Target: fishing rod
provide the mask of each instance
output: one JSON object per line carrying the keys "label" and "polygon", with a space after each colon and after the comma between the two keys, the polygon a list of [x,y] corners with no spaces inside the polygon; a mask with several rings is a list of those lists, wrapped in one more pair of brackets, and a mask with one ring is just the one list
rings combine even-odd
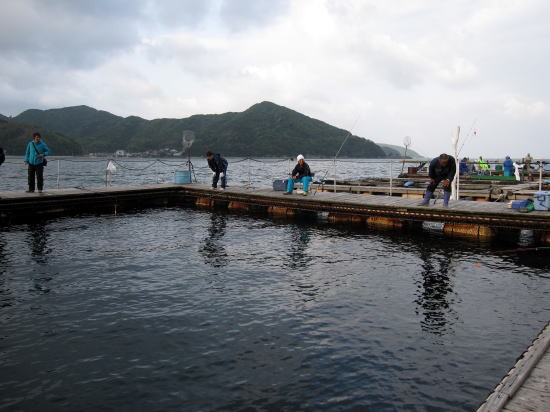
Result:
{"label": "fishing rod", "polygon": [[[468,140],[472,135],[472,131],[474,131],[474,128],[478,120],[476,117],[472,123],[472,124],[466,137],[463,141],[463,142],[460,148],[457,153],[459,155],[460,155],[464,146]],[[458,162],[458,159],[454,159],[457,160]]]}
{"label": "fishing rod", "polygon": [[[333,159],[334,169],[334,191],[336,194],[336,160],[341,151],[348,139],[352,136],[352,132],[355,128],[359,119],[360,115],[358,115],[352,127],[346,136],[336,153]],[[327,175],[328,175],[329,169],[326,170],[325,174],[321,180],[323,182]],[[313,195],[315,196],[317,192],[318,188],[317,186],[317,188]]]}

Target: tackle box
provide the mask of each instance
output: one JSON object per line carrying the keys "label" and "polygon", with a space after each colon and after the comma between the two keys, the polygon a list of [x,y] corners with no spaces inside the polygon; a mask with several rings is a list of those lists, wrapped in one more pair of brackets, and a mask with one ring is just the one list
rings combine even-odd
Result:
{"label": "tackle box", "polygon": [[534,193],[534,206],[535,210],[540,211],[550,211],[550,191],[538,191]]}

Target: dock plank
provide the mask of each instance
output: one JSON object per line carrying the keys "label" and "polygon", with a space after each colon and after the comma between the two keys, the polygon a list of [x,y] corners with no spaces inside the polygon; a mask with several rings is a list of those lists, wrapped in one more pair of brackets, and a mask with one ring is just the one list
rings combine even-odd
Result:
{"label": "dock plank", "polygon": [[515,412],[534,411],[550,411],[549,371],[550,367],[550,322],[545,327],[513,367],[479,408],[477,412],[497,412],[502,410]]}

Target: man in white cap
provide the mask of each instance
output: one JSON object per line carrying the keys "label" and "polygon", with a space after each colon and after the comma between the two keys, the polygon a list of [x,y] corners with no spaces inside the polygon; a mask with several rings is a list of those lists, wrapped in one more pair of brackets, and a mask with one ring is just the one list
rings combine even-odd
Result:
{"label": "man in white cap", "polygon": [[297,156],[297,163],[292,172],[291,177],[288,181],[287,190],[284,194],[289,195],[293,193],[294,184],[301,181],[303,185],[303,192],[304,196],[307,196],[309,188],[309,185],[312,180],[312,174],[310,170],[309,166],[305,161],[304,156],[301,154]]}

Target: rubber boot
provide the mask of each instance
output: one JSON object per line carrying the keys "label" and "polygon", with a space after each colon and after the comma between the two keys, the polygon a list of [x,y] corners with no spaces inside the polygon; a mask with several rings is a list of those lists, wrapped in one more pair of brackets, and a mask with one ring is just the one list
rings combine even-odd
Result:
{"label": "rubber boot", "polygon": [[418,206],[427,206],[429,203],[433,195],[433,192],[426,190],[425,196],[424,197],[421,203],[418,204]]}
{"label": "rubber boot", "polygon": [[451,192],[449,192],[445,191],[443,197],[443,205],[444,207],[448,207],[449,205],[449,201],[451,196]]}

